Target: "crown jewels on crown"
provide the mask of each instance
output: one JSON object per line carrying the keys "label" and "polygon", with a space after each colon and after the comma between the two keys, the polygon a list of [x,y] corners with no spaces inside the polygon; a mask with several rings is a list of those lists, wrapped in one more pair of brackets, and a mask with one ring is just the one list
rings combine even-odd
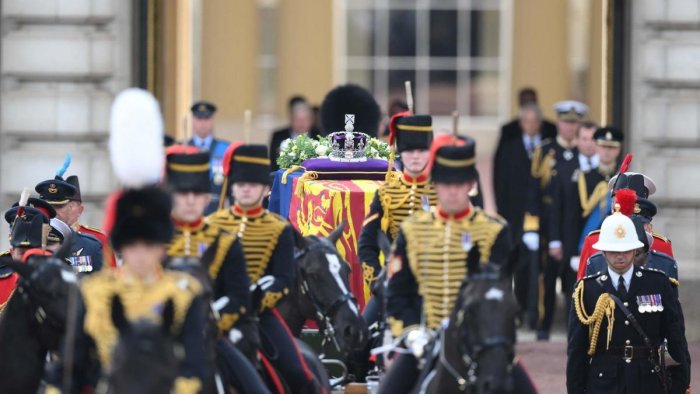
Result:
{"label": "crown jewels on crown", "polygon": [[370,137],[364,133],[354,131],[355,114],[345,114],[345,131],[340,131],[332,133],[328,136],[331,147],[331,151],[329,155],[329,159],[334,161],[351,162],[367,161],[365,150]]}

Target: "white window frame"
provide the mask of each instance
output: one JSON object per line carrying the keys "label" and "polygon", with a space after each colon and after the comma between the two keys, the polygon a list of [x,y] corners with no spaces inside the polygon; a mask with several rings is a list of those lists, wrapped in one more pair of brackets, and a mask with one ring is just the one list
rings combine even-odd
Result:
{"label": "white window frame", "polygon": [[[499,73],[498,107],[496,116],[471,116],[466,113],[469,104],[468,89],[461,89],[456,98],[457,109],[460,113],[460,130],[477,132],[497,130],[500,124],[511,117],[511,105],[513,10],[513,0],[456,0],[457,9],[477,9],[500,10],[499,54],[497,58],[477,60],[480,64],[474,64],[473,60],[458,47],[457,64],[458,82],[460,70],[477,70],[486,65]],[[370,4],[372,8],[382,10],[411,9],[409,10],[438,9],[455,9],[454,5],[440,6],[439,1],[433,0],[417,0],[415,7],[391,7],[388,0],[334,0],[333,12],[334,40],[334,60],[333,79],[335,85],[347,83],[347,69],[362,62],[372,61],[374,70],[389,70],[389,56],[358,57],[352,58],[347,57],[347,26],[346,16],[348,9],[360,9],[365,8],[361,3]],[[419,88],[427,85],[430,71],[429,64],[435,65],[439,58],[430,58],[426,41],[420,37],[428,37],[428,23],[417,23],[416,54],[425,53],[429,56],[416,56],[416,79],[413,83],[413,92],[417,103],[426,107],[429,100],[429,89]],[[374,72],[375,97],[383,108],[389,99],[388,92],[388,72]],[[449,115],[433,116],[433,122],[436,129],[451,129],[452,119]],[[388,53],[388,42],[383,43],[378,38],[375,47],[379,47],[378,52]],[[459,29],[466,29],[468,24],[463,21],[457,25]],[[453,59],[444,59],[446,65],[455,63]],[[377,27],[388,27],[387,23],[381,24]],[[428,110],[419,106],[418,110]],[[460,36],[467,36],[464,31]]]}

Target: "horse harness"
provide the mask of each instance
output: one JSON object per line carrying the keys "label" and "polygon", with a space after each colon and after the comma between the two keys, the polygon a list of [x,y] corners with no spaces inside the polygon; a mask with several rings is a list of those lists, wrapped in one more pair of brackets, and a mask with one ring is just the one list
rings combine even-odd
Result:
{"label": "horse harness", "polygon": [[[350,301],[356,304],[356,298],[350,291],[345,291],[332,302],[329,306],[325,307],[314,295],[309,286],[305,271],[299,266],[301,281],[301,293],[308,296],[315,310],[316,318],[323,334],[322,345],[324,351],[327,344],[332,343],[338,352],[341,349],[335,337],[335,331],[332,323],[332,319],[343,304]],[[322,250],[335,254],[336,250],[330,242],[324,238],[310,236],[317,241],[295,252],[294,259],[296,261],[313,251]]]}
{"label": "horse harness", "polygon": [[[444,330],[440,336],[439,363],[444,366],[446,371],[453,377],[458,385],[460,392],[465,392],[467,388],[476,384],[477,380],[476,372],[478,367],[477,359],[480,353],[486,349],[497,347],[508,347],[513,345],[513,342],[503,335],[493,336],[488,336],[479,344],[471,349],[468,346],[468,341],[463,341],[460,345],[461,351],[463,355],[462,360],[463,364],[467,369],[466,377],[460,374],[457,367],[451,364],[444,354],[445,345],[444,340],[445,334]],[[486,272],[488,273],[481,273],[473,274],[471,280],[494,280],[498,278],[497,273]],[[459,313],[457,325],[461,326],[464,317],[463,313]]]}

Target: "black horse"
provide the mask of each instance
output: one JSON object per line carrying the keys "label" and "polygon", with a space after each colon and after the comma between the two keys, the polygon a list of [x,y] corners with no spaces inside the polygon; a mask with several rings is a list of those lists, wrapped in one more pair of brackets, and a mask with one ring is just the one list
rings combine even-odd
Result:
{"label": "black horse", "polygon": [[172,299],[165,302],[162,312],[162,319],[159,324],[143,319],[131,323],[126,316],[123,305],[119,296],[114,296],[112,300],[111,315],[113,323],[119,332],[119,339],[114,349],[112,357],[112,368],[108,378],[108,394],[170,394],[177,373],[179,358],[177,352],[176,341],[170,330],[174,317],[174,307]]}
{"label": "black horse", "polygon": [[[518,312],[518,305],[512,292],[510,278],[501,274],[497,267],[487,266],[479,272],[469,276],[465,286],[461,291],[447,327],[438,337],[433,345],[432,352],[434,368],[425,373],[415,391],[419,393],[491,393],[495,394],[519,392],[530,392],[530,381],[521,383],[521,378],[514,378],[514,349],[516,338],[516,316]],[[518,367],[518,372],[522,374],[522,369]]]}
{"label": "black horse", "polygon": [[66,331],[66,318],[70,304],[74,305],[79,295],[77,275],[63,262],[68,253],[70,244],[69,238],[55,256],[31,256],[26,263],[13,261],[9,255],[0,263],[14,270],[20,276],[14,293],[0,316],[0,347],[3,355],[0,359],[0,380],[3,392],[14,393],[36,393],[43,375],[47,352],[57,350]]}
{"label": "black horse", "polygon": [[295,337],[299,337],[306,320],[314,320],[318,325],[324,339],[324,345],[334,344],[337,350],[344,354],[363,347],[367,339],[367,328],[349,286],[350,265],[339,255],[335,245],[343,231],[346,222],[342,222],[327,238],[315,236],[302,237],[297,234],[295,260],[297,271],[297,285],[291,289],[290,293],[277,307]]}

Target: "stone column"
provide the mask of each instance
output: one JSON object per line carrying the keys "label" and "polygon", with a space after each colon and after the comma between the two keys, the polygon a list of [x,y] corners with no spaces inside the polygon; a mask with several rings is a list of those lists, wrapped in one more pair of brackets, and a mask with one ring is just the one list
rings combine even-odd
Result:
{"label": "stone column", "polygon": [[698,239],[700,222],[700,4],[697,0],[639,1],[628,1],[631,6],[630,25],[630,67],[628,92],[630,149],[634,156],[631,170],[643,172],[653,178],[659,189],[651,199],[658,205],[659,214],[654,220],[654,229],[671,238],[680,273],[680,291],[685,313],[688,339],[700,339],[700,333],[698,329],[700,306],[687,302],[700,285],[700,251]]}
{"label": "stone column", "polygon": [[[110,0],[79,1],[75,0],[3,0],[0,6],[0,130],[0,211],[17,200],[23,187],[33,188],[36,183],[52,177],[61,165],[67,152],[72,153],[73,161],[66,175],[79,175],[86,210],[81,222],[100,227],[102,219],[102,203],[115,184],[110,165],[107,145],[109,128],[109,115],[112,99],[119,91],[131,85],[132,64],[131,43],[132,19],[130,1]],[[7,225],[0,225],[1,246],[7,246]]]}

